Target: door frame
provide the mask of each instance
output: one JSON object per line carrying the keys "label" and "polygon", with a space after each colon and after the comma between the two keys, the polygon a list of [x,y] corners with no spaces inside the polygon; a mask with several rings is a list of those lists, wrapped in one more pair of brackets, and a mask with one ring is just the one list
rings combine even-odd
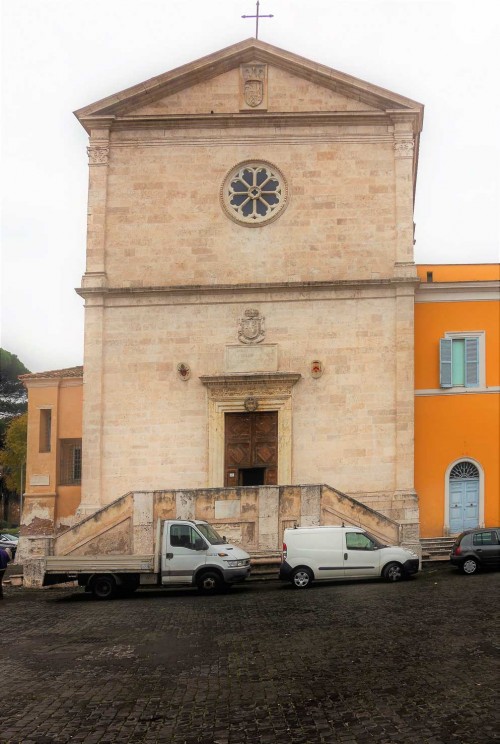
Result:
{"label": "door frame", "polygon": [[450,473],[454,466],[461,462],[470,462],[477,468],[479,475],[479,484],[478,527],[484,527],[484,471],[481,465],[478,461],[471,457],[464,456],[458,458],[449,464],[445,473],[445,486],[444,509],[444,516],[443,535],[455,534],[450,532],[449,516],[450,506]]}
{"label": "door frame", "polygon": [[225,432],[224,417],[226,412],[246,412],[245,402],[248,397],[256,398],[258,402],[258,411],[278,411],[278,466],[277,485],[286,485],[292,483],[292,388],[302,376],[298,373],[269,373],[232,376],[208,377],[200,377],[208,392],[208,487],[224,487],[224,456]]}

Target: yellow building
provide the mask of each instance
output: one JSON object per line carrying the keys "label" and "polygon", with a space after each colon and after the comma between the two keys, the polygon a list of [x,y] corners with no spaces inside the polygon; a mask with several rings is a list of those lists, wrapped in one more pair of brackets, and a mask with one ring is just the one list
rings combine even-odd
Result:
{"label": "yellow building", "polygon": [[27,539],[50,535],[74,523],[76,511],[81,501],[81,474],[82,440],[83,366],[19,376],[28,390],[28,428],[26,482],[26,491],[23,495],[25,508],[30,511],[32,518],[30,534]]}
{"label": "yellow building", "polygon": [[499,335],[500,305],[499,301],[500,269],[499,264],[479,265],[422,265],[417,267],[421,284],[416,294],[415,324],[415,485],[419,500],[421,537],[432,537],[459,533],[465,528],[500,525],[500,489],[499,466],[500,440],[500,340]]}

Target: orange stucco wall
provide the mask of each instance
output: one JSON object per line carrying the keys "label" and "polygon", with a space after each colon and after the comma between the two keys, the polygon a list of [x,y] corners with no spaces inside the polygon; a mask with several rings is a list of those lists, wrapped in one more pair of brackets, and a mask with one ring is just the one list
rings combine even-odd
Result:
{"label": "orange stucco wall", "polygon": [[[415,385],[417,394],[415,401],[415,486],[419,496],[421,537],[442,536],[447,519],[445,512],[445,486],[447,468],[457,460],[470,458],[477,462],[484,474],[484,525],[491,526],[500,524],[500,392],[500,303],[486,294],[484,300],[469,300],[458,285],[445,301],[417,302],[415,306]],[[470,388],[457,393],[451,393],[439,388],[439,340],[448,332],[464,332],[485,331],[485,389],[477,390]],[[499,265],[445,266],[418,266],[418,275],[425,282],[428,270],[433,272],[433,282],[492,282],[499,279],[500,269]]]}
{"label": "orange stucco wall", "polygon": [[500,338],[499,331],[500,307],[498,302],[438,302],[415,304],[415,389],[439,389],[439,339],[449,332],[485,331],[486,345],[486,385],[490,387],[500,385]]}
{"label": "orange stucco wall", "polygon": [[[59,450],[58,443],[60,439],[82,439],[82,413],[83,385],[81,379],[40,378],[25,381],[28,391],[28,422],[27,465],[25,499],[23,511],[25,524],[29,521],[31,512],[33,517],[44,520],[51,520],[59,527],[75,514],[81,500],[81,485],[60,486],[58,482],[58,464]],[[51,412],[51,444],[49,452],[39,452],[40,412],[41,408],[49,408]],[[40,510],[36,498],[46,497],[46,504],[44,514]],[[39,476],[48,477],[48,485],[33,485]]]}
{"label": "orange stucco wall", "polygon": [[463,458],[471,458],[480,464],[485,474],[485,506],[484,523],[488,526],[500,525],[500,499],[499,438],[498,433],[500,417],[499,395],[467,395],[457,396],[417,397],[415,409],[415,485],[419,498],[421,537],[442,536],[445,519],[444,509],[445,479],[447,469],[452,462]]}
{"label": "orange stucco wall", "polygon": [[427,278],[427,272],[432,272],[433,276],[433,282],[461,282],[484,281],[498,281],[500,278],[500,264],[494,264],[427,264],[417,266],[417,273],[422,282],[426,282]]}

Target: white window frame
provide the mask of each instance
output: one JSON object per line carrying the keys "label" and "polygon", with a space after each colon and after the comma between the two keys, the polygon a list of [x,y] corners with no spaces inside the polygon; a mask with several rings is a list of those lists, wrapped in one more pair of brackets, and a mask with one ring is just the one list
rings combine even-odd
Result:
{"label": "white window frame", "polygon": [[[446,390],[446,392],[461,393],[466,393],[475,392],[486,389],[486,354],[485,331],[464,331],[460,332],[445,332],[443,337],[452,340],[464,340],[468,338],[473,338],[478,339],[478,386],[465,386],[465,385],[445,387],[440,387],[441,390]],[[439,377],[441,372],[439,368]]]}

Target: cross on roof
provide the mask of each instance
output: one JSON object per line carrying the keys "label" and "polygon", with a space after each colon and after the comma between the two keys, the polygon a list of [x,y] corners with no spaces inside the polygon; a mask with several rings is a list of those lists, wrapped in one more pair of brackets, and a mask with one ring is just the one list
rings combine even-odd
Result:
{"label": "cross on roof", "polygon": [[246,19],[247,18],[255,18],[256,20],[256,25],[255,38],[258,39],[259,18],[271,18],[275,17],[272,14],[262,15],[259,12],[259,8],[260,4],[259,0],[257,0],[256,5],[256,14],[254,15],[242,15],[241,17]]}

